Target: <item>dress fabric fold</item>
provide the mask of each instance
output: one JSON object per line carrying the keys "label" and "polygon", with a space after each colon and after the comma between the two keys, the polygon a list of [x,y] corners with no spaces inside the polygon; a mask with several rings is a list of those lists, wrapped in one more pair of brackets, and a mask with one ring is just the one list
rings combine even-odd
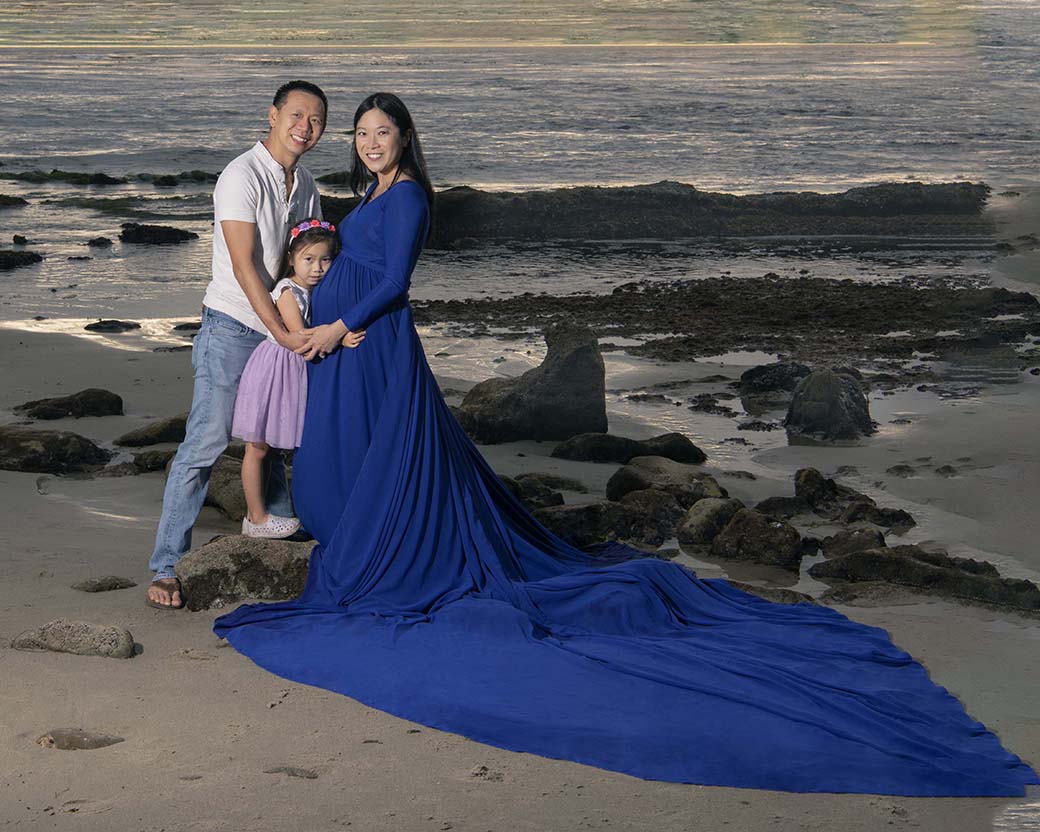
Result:
{"label": "dress fabric fold", "polygon": [[614,543],[578,550],[542,528],[495,475],[448,409],[426,361],[407,299],[408,282],[430,221],[425,193],[415,182],[400,181],[375,200],[365,199],[340,226],[344,249],[311,296],[314,325],[342,318],[351,328],[368,327],[365,341],[356,349],[342,349],[309,368],[306,425],[294,461],[293,491],[298,515],[317,540],[305,590],[296,601],[243,606],[217,620],[214,630],[260,666],[291,680],[332,690],[401,717],[507,749],[571,760],[648,779],[801,792],[849,792],[920,796],[1017,796],[1039,779],[1032,769],[1009,751],[882,630],[859,624],[826,607],[774,604]]}

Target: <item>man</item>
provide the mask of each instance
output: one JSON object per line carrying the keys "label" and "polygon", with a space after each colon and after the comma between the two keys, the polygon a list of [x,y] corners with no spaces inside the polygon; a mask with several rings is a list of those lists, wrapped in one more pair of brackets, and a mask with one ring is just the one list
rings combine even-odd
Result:
{"label": "man", "polygon": [[[270,128],[267,138],[232,161],[221,174],[214,190],[214,234],[212,278],[204,297],[202,323],[193,345],[194,391],[185,437],[174,459],[166,484],[155,548],[149,564],[155,575],[146,595],[149,605],[164,609],[181,608],[185,602],[173,566],[190,549],[192,528],[203,505],[211,469],[228,444],[239,380],[252,350],[270,333],[283,346],[295,350],[307,344],[307,336],[287,331],[269,294],[283,259],[290,227],[309,217],[322,218],[319,197],[312,175],[298,163],[301,156],[316,145],[326,126],[327,98],[320,88],[306,81],[291,81],[278,89],[268,113]],[[282,458],[274,454],[266,495],[271,516],[268,522],[249,530],[259,536],[286,537],[300,526],[292,514]]]}

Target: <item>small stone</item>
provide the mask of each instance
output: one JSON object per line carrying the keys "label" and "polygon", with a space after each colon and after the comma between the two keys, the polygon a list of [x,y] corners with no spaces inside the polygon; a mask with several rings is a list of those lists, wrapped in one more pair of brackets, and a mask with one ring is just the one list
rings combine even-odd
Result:
{"label": "small stone", "polygon": [[72,585],[71,588],[77,590],[91,593],[104,592],[135,587],[138,584],[130,579],[111,575],[98,578],[89,579]]}
{"label": "small stone", "polygon": [[52,729],[36,739],[36,743],[45,748],[53,748],[59,750],[93,750],[110,746],[125,741],[123,737],[86,731],[80,728],[71,728],[69,729]]}
{"label": "small stone", "polygon": [[318,773],[313,770],[292,766],[278,766],[264,769],[264,773],[269,774],[284,774],[290,777],[313,780],[319,777]]}
{"label": "small stone", "polygon": [[22,235],[18,234],[13,234],[13,245],[24,245],[28,244],[27,238]]}
{"label": "small stone", "polygon": [[916,475],[916,470],[908,465],[900,464],[886,469],[886,473],[902,478],[908,478]]}
{"label": "small stone", "polygon": [[28,651],[47,651],[128,659],[134,655],[134,638],[126,628],[65,619],[57,619],[38,628],[20,633],[11,643],[11,648]]}
{"label": "small stone", "polygon": [[114,244],[112,240],[103,236],[98,236],[87,241],[86,245],[91,247],[104,248],[110,247]]}
{"label": "small stone", "polygon": [[944,465],[939,467],[935,470],[935,474],[942,477],[949,478],[955,477],[959,475],[958,470],[952,466],[948,465]]}
{"label": "small stone", "polygon": [[108,333],[120,333],[142,328],[140,324],[132,321],[124,321],[112,319],[99,319],[99,320],[84,327],[85,331]]}

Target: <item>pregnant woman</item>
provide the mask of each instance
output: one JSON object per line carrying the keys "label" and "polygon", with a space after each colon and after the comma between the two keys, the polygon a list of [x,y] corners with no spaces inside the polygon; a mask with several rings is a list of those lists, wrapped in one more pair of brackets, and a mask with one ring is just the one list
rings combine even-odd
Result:
{"label": "pregnant woman", "polygon": [[[825,607],[776,605],[613,543],[579,551],[540,526],[504,486],[450,414],[425,359],[407,298],[411,272],[428,234],[432,192],[412,119],[398,98],[376,93],[356,110],[352,186],[365,197],[339,227],[344,249],[312,295],[313,342],[305,430],[294,463],[293,489],[299,517],[317,540],[302,597],[287,603],[245,606],[217,620],[216,631],[260,665],[289,679],[341,692],[382,710],[500,747],[568,759],[651,779],[808,792],[859,792],[907,795],[1020,795],[1038,776],[974,719],[882,630],[860,625]],[[359,349],[336,349],[342,338],[361,329],[368,332]]]}

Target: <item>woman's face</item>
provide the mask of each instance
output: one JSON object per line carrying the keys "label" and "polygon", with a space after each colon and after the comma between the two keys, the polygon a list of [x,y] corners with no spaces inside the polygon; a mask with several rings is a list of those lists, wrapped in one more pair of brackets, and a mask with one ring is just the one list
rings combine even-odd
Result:
{"label": "woman's face", "polygon": [[397,125],[381,110],[374,108],[367,111],[356,124],[354,142],[356,151],[362,161],[369,170],[378,177],[391,177],[396,173],[406,141]]}

